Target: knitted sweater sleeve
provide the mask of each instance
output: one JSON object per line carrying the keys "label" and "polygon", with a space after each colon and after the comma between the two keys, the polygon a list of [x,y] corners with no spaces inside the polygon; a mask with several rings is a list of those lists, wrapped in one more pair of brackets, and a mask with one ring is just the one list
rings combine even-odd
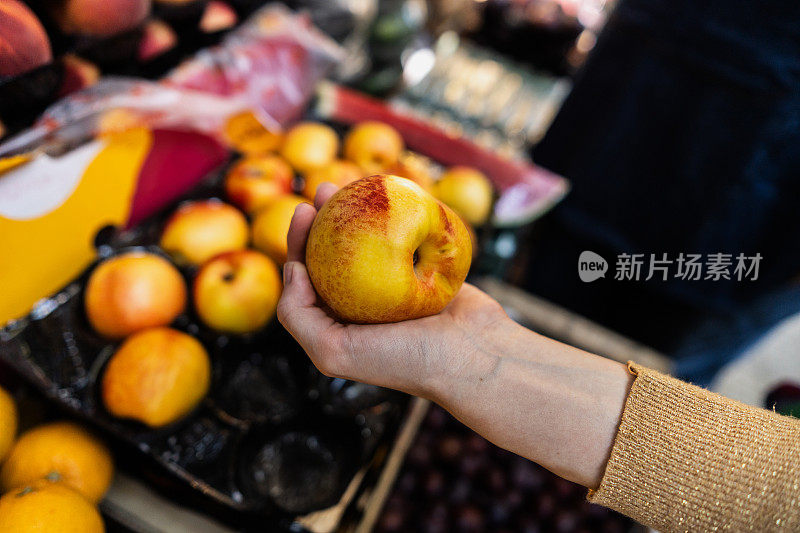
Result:
{"label": "knitted sweater sleeve", "polygon": [[613,448],[600,486],[588,494],[590,501],[616,510],[662,532],[730,530],[735,531],[795,531],[800,529],[800,420],[743,404],[629,362],[629,370],[636,376],[627,400]]}

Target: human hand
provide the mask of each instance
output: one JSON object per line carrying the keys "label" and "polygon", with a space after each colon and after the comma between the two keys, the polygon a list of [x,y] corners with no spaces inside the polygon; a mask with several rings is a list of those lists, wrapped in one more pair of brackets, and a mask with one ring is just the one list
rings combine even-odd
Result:
{"label": "human hand", "polygon": [[465,283],[450,304],[439,314],[419,319],[389,324],[366,325],[342,323],[327,309],[314,290],[304,263],[306,240],[317,211],[337,190],[332,184],[324,184],[318,188],[313,208],[310,204],[300,204],[295,211],[288,235],[288,259],[284,267],[284,289],[278,307],[278,319],[300,344],[320,371],[329,376],[340,377],[392,388],[434,399],[454,379],[467,379],[478,373],[490,372],[496,362],[494,339],[503,339],[503,328],[512,328],[513,324],[497,302],[474,286]]}

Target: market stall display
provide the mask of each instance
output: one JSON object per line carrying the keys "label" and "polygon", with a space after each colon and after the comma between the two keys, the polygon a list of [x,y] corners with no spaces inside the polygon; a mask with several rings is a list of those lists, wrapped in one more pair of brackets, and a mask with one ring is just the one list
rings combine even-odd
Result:
{"label": "market stall display", "polygon": [[[252,528],[267,522],[274,526],[328,531],[381,476],[388,457],[396,464],[413,435],[422,405],[397,392],[322,376],[274,318],[281,287],[279,268],[286,259],[286,235],[293,210],[327,180],[343,186],[376,172],[397,175],[358,182],[344,191],[358,191],[377,181],[398,202],[411,198],[426,208],[419,224],[432,230],[417,255],[408,242],[408,262],[427,288],[413,306],[419,313],[422,299],[438,303],[422,310],[428,315],[445,305],[466,275],[471,260],[480,255],[482,237],[493,225],[516,226],[539,216],[567,194],[566,180],[523,161],[511,161],[398,110],[337,85],[315,83],[341,55],[339,49],[300,18],[277,6],[253,12],[260,2],[168,1],[133,1],[116,25],[99,28],[78,0],[55,9],[46,2],[32,4],[49,34],[57,62],[23,68],[0,81],[0,119],[19,131],[54,98],[68,94],[0,148],[0,231],[9,236],[6,247],[21,259],[0,268],[14,289],[0,307],[0,361],[16,371],[55,406],[104,435],[127,469],[174,500],[237,528]],[[159,84],[132,78],[97,78],[110,72],[156,76],[183,60]],[[26,94],[33,80],[51,75],[45,97]],[[327,268],[331,251],[320,248],[313,277]],[[323,527],[314,517],[336,505],[338,517]],[[443,259],[456,259],[459,268],[440,273]],[[251,12],[254,16],[222,39],[222,34]],[[360,321],[397,320],[399,315],[361,317]],[[197,31],[215,39],[185,39]],[[149,70],[141,66],[156,59],[165,60]],[[96,503],[109,485],[89,496]],[[196,47],[221,40],[218,45],[196,52]],[[4,490],[13,491],[20,480],[14,478]],[[120,66],[135,55],[133,67]]]}

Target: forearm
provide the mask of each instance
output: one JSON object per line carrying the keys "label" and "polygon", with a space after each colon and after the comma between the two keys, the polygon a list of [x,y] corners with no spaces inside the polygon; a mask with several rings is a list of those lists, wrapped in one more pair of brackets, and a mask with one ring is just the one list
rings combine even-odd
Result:
{"label": "forearm", "polygon": [[484,343],[478,343],[467,358],[468,364],[444,377],[433,388],[431,396],[464,423],[499,446],[531,459],[563,477],[591,488],[598,487],[611,449],[632,378],[623,365],[548,339],[509,321],[494,331],[493,339]]}

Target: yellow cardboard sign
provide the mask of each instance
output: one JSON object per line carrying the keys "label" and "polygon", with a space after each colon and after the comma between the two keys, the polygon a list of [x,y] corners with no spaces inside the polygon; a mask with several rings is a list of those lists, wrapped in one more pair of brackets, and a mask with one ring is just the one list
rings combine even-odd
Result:
{"label": "yellow cardboard sign", "polygon": [[94,238],[99,230],[109,225],[123,225],[127,220],[139,173],[152,144],[152,134],[143,127],[97,139],[55,159],[41,153],[25,161],[0,160],[0,168],[7,169],[0,174],[0,328],[9,321],[26,315],[37,301],[55,293],[79,275],[95,258]]}

